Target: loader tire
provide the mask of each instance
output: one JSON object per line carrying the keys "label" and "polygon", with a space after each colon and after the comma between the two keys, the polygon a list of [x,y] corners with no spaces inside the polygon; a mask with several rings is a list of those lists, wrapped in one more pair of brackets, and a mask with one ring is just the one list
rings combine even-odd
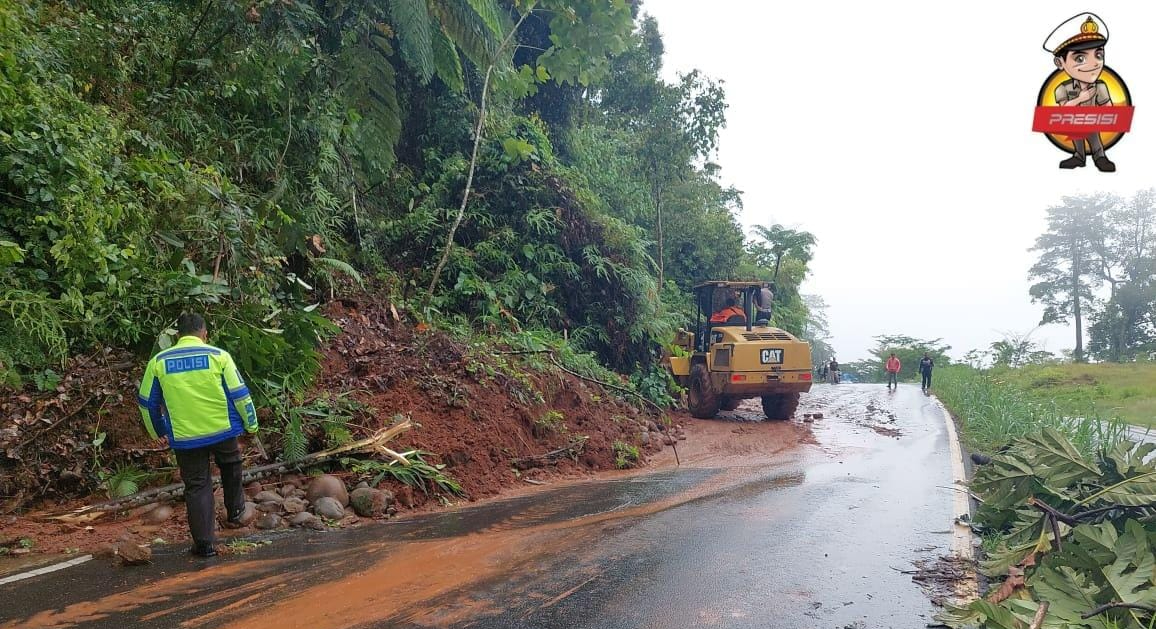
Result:
{"label": "loader tire", "polygon": [[690,381],[688,391],[688,410],[693,417],[703,419],[715,418],[720,409],[720,397],[714,390],[710,378],[710,374],[705,365],[697,364],[692,369],[689,377]]}
{"label": "loader tire", "polygon": [[762,406],[767,419],[774,420],[788,420],[792,418],[796,411],[800,401],[800,393],[789,393],[787,394],[781,394],[765,396],[762,399]]}

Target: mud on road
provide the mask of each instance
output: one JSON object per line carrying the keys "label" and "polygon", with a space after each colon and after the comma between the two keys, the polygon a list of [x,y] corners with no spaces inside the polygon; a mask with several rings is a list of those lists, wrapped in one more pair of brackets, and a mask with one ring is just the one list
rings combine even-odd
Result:
{"label": "mud on road", "polygon": [[[687,440],[678,444],[682,465],[674,468],[672,452],[653,462],[661,469],[640,473],[613,473],[592,482],[566,481],[496,501],[345,532],[302,534],[245,555],[203,565],[174,551],[161,552],[150,567],[118,570],[99,562],[4,587],[0,627],[132,626],[285,627],[817,627],[921,627],[931,620],[932,606],[906,571],[947,551],[951,518],[949,479],[942,414],[912,386],[889,395],[881,386],[817,386],[799,414],[822,412],[823,420],[765,423],[750,404],[713,421],[686,420]],[[892,427],[899,436],[880,435],[879,425]]]}

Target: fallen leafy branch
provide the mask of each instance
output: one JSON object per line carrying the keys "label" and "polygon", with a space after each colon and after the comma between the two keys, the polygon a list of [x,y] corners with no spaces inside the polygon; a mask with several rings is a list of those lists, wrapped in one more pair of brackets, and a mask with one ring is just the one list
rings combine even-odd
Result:
{"label": "fallen leafy branch", "polygon": [[1059,433],[1047,427],[1040,434],[1020,439],[978,471],[971,486],[984,499],[974,521],[980,532],[999,534],[1001,543],[980,563],[980,571],[994,580],[986,597],[963,607],[947,606],[938,619],[952,627],[979,626],[997,629],[1088,626],[1082,621],[1103,613],[1106,617],[1096,626],[1123,629],[1149,629],[1156,620],[1156,478],[1155,444],[1121,441],[1090,455],[1081,452]]}

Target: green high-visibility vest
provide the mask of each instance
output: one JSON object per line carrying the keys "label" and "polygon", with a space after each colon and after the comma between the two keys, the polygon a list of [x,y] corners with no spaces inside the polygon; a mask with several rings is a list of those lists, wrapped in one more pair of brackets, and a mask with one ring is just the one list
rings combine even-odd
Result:
{"label": "green high-visibility vest", "polygon": [[146,429],[153,438],[167,436],[172,449],[190,449],[210,445],[239,435],[243,432],[255,433],[258,429],[256,413],[250,394],[230,354],[224,350],[207,344],[195,336],[183,336],[174,346],[159,353],[147,363],[138,394],[138,403]]}

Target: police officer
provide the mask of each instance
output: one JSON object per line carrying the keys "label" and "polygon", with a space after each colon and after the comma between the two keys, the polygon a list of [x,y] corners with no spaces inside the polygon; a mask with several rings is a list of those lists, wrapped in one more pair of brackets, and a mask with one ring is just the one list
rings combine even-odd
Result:
{"label": "police officer", "polygon": [[[1099,17],[1091,13],[1083,13],[1069,19],[1056,28],[1044,43],[1044,49],[1053,54],[1055,65],[1071,78],[1058,85],[1054,93],[1057,104],[1061,106],[1112,106],[1112,101],[1106,84],[1099,79],[1104,67],[1104,48],[1108,40],[1107,27]],[[1086,144],[1091,147],[1094,163],[1101,172],[1112,172],[1116,170],[1115,164],[1106,157],[1104,146],[1098,131],[1086,136]],[[1060,168],[1071,169],[1085,166],[1086,160],[1085,139],[1073,138],[1074,155],[1060,162]]]}
{"label": "police officer", "polygon": [[209,457],[214,458],[220,471],[226,511],[226,526],[237,529],[255,520],[256,510],[245,501],[242,486],[242,459],[237,437],[244,432],[255,433],[258,428],[256,413],[250,394],[230,354],[206,343],[207,333],[204,319],[199,315],[186,312],[178,320],[177,329],[180,338],[174,346],[157,354],[147,364],[138,394],[138,401],[147,432],[154,438],[166,438],[176,457],[184,485],[189,525],[194,542],[190,552],[201,557],[216,556],[213,488]]}

